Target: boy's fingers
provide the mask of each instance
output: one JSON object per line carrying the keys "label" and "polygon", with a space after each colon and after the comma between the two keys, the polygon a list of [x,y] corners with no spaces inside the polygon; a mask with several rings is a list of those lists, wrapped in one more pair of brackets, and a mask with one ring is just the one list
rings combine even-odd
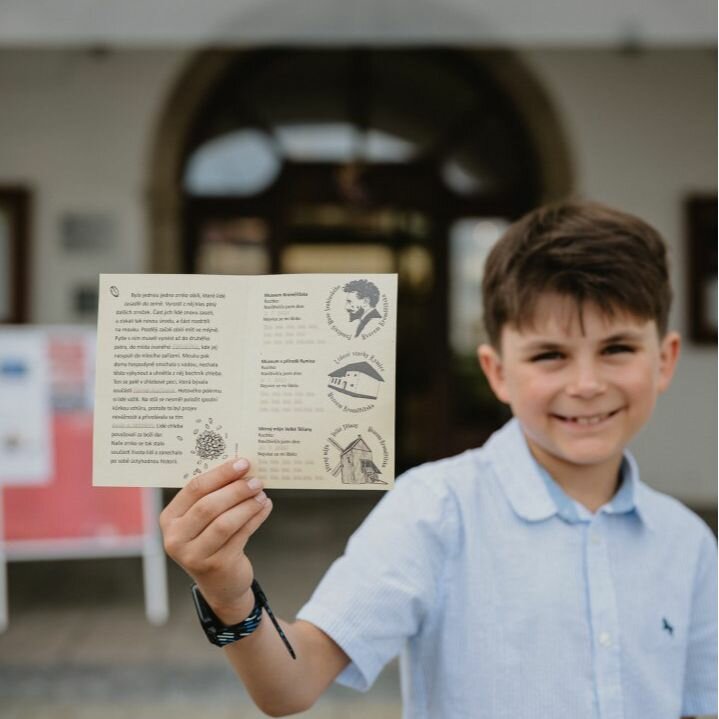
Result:
{"label": "boy's fingers", "polygon": [[266,502],[262,505],[260,511],[252,515],[233,536],[220,547],[215,556],[220,563],[224,566],[226,562],[229,562],[240,553],[244,552],[246,546],[248,541],[252,535],[262,524],[267,518],[271,512],[273,507],[272,501],[268,498]]}
{"label": "boy's fingers", "polygon": [[249,468],[249,462],[245,459],[232,459],[204,473],[196,476],[184,487],[178,493],[163,511],[166,519],[172,519],[183,515],[199,500],[206,495],[245,475]]}
{"label": "boy's fingers", "polygon": [[261,525],[269,515],[272,510],[273,505],[271,499],[267,498],[260,512],[251,517],[238,533],[238,541],[241,541],[241,550],[243,551],[249,539],[252,535]]}
{"label": "boy's fingers", "polygon": [[185,514],[174,519],[171,531],[176,541],[185,542],[191,541],[200,535],[219,518],[230,509],[261,493],[263,484],[255,478],[248,479],[239,478],[202,497],[189,508]]}
{"label": "boy's fingers", "polygon": [[231,542],[234,550],[237,554],[242,551],[252,531],[258,527],[268,513],[267,506],[270,502],[266,499],[261,503],[254,498],[250,498],[240,504],[232,507],[216,518],[192,543],[192,552],[197,555],[210,558],[221,550]]}

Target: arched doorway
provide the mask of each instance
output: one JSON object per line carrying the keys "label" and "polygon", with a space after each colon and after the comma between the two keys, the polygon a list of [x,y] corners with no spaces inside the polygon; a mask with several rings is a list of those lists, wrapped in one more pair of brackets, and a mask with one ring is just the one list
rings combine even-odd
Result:
{"label": "arched doorway", "polygon": [[507,415],[491,398],[474,358],[481,309],[478,294],[483,257],[505,224],[542,201],[569,192],[569,165],[560,127],[535,81],[509,54],[417,49],[266,49],[237,53],[211,53],[199,58],[170,102],[155,159],[163,164],[152,184],[156,271],[224,273],[330,272],[398,272],[400,284],[397,380],[397,471],[480,443]]}

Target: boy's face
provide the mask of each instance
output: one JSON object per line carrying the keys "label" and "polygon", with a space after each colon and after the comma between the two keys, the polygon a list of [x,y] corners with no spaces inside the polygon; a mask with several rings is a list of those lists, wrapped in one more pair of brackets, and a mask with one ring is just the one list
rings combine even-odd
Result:
{"label": "boy's face", "polygon": [[533,455],[550,473],[583,467],[616,472],[625,446],[651,416],[658,395],[669,386],[679,352],[679,337],[675,332],[659,338],[655,322],[643,320],[625,312],[609,317],[593,304],[583,306],[582,323],[574,300],[554,294],[542,295],[536,307],[534,326],[521,329],[506,325],[502,330],[500,352],[487,345],[479,347],[480,363],[497,397],[509,405],[521,425]]}

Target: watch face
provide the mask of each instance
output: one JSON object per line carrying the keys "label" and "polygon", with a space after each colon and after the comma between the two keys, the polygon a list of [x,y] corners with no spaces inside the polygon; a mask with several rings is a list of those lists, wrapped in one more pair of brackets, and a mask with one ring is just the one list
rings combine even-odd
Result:
{"label": "watch face", "polygon": [[192,584],[191,590],[193,599],[198,616],[203,627],[212,627],[218,620],[200,592],[196,584]]}

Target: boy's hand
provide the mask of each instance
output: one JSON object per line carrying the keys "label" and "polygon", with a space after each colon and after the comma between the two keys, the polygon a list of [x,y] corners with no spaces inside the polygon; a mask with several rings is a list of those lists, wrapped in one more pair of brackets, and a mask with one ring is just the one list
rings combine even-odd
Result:
{"label": "boy's hand", "polygon": [[269,515],[273,504],[262,490],[262,483],[255,478],[246,478],[250,464],[245,460],[231,460],[193,478],[177,494],[159,516],[166,551],[195,581],[209,604],[222,620],[229,624],[241,621],[249,614],[254,603],[250,589],[253,578],[253,569],[244,551],[248,539]]}

